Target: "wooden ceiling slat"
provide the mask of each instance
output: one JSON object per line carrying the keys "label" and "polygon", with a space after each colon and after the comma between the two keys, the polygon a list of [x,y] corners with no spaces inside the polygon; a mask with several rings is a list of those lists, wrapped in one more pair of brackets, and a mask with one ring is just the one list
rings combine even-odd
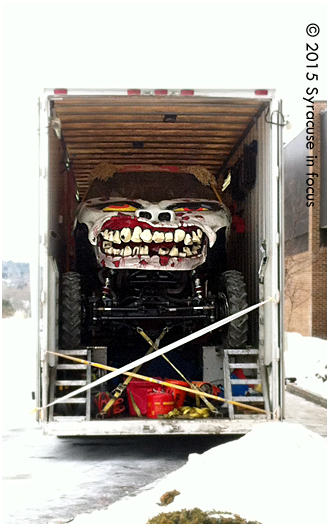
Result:
{"label": "wooden ceiling slat", "polygon": [[[211,161],[207,160],[198,160],[197,163],[192,160],[184,159],[178,161],[175,159],[161,160],[160,162],[157,156],[155,158],[147,160],[147,162],[143,162],[143,158],[138,160],[129,158],[125,159],[120,158],[114,159],[113,158],[107,159],[103,159],[110,164],[123,165],[140,165],[144,164],[157,165],[168,165],[172,166],[187,165],[206,165],[214,167],[220,165],[218,160]],[[73,167],[78,167],[83,168],[86,170],[90,170],[99,164],[99,160],[89,160],[88,162],[82,161],[73,161]]]}
{"label": "wooden ceiling slat", "polygon": [[156,148],[160,142],[162,148],[162,143],[166,144],[184,144],[184,146],[188,144],[201,145],[205,144],[210,147],[223,144],[230,145],[234,144],[234,140],[227,137],[223,139],[220,137],[213,137],[209,136],[205,137],[199,136],[192,136],[188,137],[182,136],[162,137],[157,135],[149,136],[134,136],[133,138],[129,138],[122,136],[118,136],[110,135],[93,137],[88,134],[83,136],[74,134],[68,136],[69,140],[65,141],[68,145],[81,145],[82,148],[86,144],[94,143],[95,144],[127,144],[131,145],[134,142],[144,142],[145,145]]}
{"label": "wooden ceiling slat", "polygon": [[[169,155],[158,154],[156,155],[149,155],[139,156],[125,155],[124,157],[118,155],[100,156],[93,156],[92,160],[95,161],[101,162],[107,158],[107,162],[115,162],[121,159],[121,157],[124,161],[128,160],[138,164],[146,164],[152,162],[152,164],[172,164],[175,162],[179,162],[183,160],[187,160],[192,163],[197,164],[202,161],[209,162],[218,162],[223,159],[223,155],[220,154],[212,156],[197,156],[185,154],[175,155]],[[74,165],[87,163],[91,161],[91,158],[72,157],[70,160]]]}
{"label": "wooden ceiling slat", "polygon": [[175,123],[190,123],[202,125],[212,124],[231,123],[247,125],[250,120],[250,115],[244,116],[234,116],[234,114],[210,115],[205,117],[204,115],[178,115],[172,112],[155,115],[151,114],[144,115],[142,114],[122,114],[120,115],[102,114],[95,115],[91,114],[76,114],[68,115],[60,113],[58,116],[64,126],[70,123],[82,123],[86,122],[113,123],[121,124],[128,123],[160,123],[164,122],[165,115],[176,115]]}
{"label": "wooden ceiling slat", "polygon": [[[223,160],[223,156],[208,157],[204,157],[180,156],[161,156],[157,156],[131,157],[126,156],[122,159],[129,164],[148,164],[157,165],[162,164],[166,165],[168,164],[172,165],[179,162],[183,161],[187,161],[191,164],[199,164],[200,162],[219,163]],[[83,159],[71,158],[70,160],[74,166],[81,166],[87,164],[92,161]],[[111,156],[107,158],[107,163],[114,164],[122,158],[118,157],[113,157]],[[105,158],[93,158],[94,161],[102,162]]]}
{"label": "wooden ceiling slat", "polygon": [[116,157],[117,158],[121,156],[125,159],[128,158],[132,158],[139,162],[143,159],[155,158],[164,159],[169,158],[173,159],[174,158],[178,160],[186,158],[196,160],[207,160],[221,159],[230,152],[228,151],[215,152],[212,154],[202,154],[204,153],[197,154],[186,151],[186,152],[183,151],[178,153],[176,152],[162,152],[153,153],[155,152],[136,153],[136,154],[128,152],[120,153],[112,153],[110,152],[103,154],[77,155],[73,154],[69,156],[71,162],[76,162],[77,160],[86,161],[89,159],[98,159],[100,163],[103,159]]}
{"label": "wooden ceiling slat", "polygon": [[131,145],[128,147],[109,147],[106,145],[98,145],[91,148],[87,145],[81,147],[73,146],[69,147],[69,153],[77,155],[104,154],[109,154],[117,152],[122,153],[140,154],[147,153],[169,153],[173,152],[180,153],[188,152],[197,155],[203,153],[209,155],[222,151],[226,151],[230,149],[230,144],[221,145],[217,145],[216,148],[206,148],[202,146],[188,147],[177,143],[167,148],[163,143],[157,148],[149,148],[148,144],[145,144],[143,148],[135,148]]}
{"label": "wooden ceiling slat", "polygon": [[205,153],[210,154],[213,152],[227,151],[230,147],[230,143],[217,145],[218,144],[213,144],[209,145],[205,144],[201,145],[192,144],[184,144],[184,147],[180,147],[180,145],[176,143],[170,143],[170,145],[166,145],[164,144],[155,148],[154,145],[147,144],[142,148],[133,148],[132,143],[128,144],[120,143],[120,147],[116,144],[112,145],[104,144],[103,146],[96,143],[91,143],[84,146],[69,146],[69,153],[78,155],[116,152],[123,153],[129,152],[133,153],[138,152],[138,153],[147,152],[152,153],[155,149],[159,153],[173,152],[176,153],[183,153],[187,151],[198,153]]}
{"label": "wooden ceiling slat", "polygon": [[[155,131],[167,133],[167,132],[174,133],[181,131],[216,131],[218,134],[220,131],[235,130],[241,131],[241,124],[229,123],[224,124],[220,123],[219,124],[209,123],[168,123],[160,122],[158,123],[148,123],[147,129],[151,132]],[[139,123],[120,123],[122,124],[107,122],[76,122],[69,124],[70,131],[79,130],[83,131],[87,129],[94,131],[112,131],[115,133],[120,131],[134,132],[136,133],[145,131],[145,127]]]}
{"label": "wooden ceiling slat", "polygon": [[192,107],[195,111],[196,106],[203,106],[208,108],[217,107],[226,107],[228,106],[236,108],[250,107],[259,108],[264,104],[265,100],[250,99],[244,98],[236,98],[200,97],[196,96],[190,97],[180,97],[170,96],[166,97],[146,96],[138,96],[130,97],[125,95],[111,96],[98,96],[93,95],[89,96],[71,96],[56,98],[52,99],[56,107],[91,107],[100,106],[120,108],[122,103],[123,107],[127,107],[132,108],[136,107],[140,108],[147,107],[174,107],[176,104],[178,108]]}
{"label": "wooden ceiling slat", "polygon": [[60,102],[56,102],[55,108],[58,115],[65,115],[69,116],[80,115],[100,115],[123,116],[129,115],[144,116],[160,115],[168,113],[175,113],[180,116],[203,118],[205,116],[209,116],[219,117],[224,115],[231,116],[242,116],[246,117],[255,114],[255,109],[259,106],[242,106],[238,105],[234,106],[220,105],[211,107],[201,104],[197,106],[193,105],[186,106],[178,105],[175,103],[154,107],[150,105],[130,106],[121,106],[117,104],[113,105],[75,106],[62,106]]}
{"label": "wooden ceiling slat", "polygon": [[[163,129],[157,132],[154,130],[157,136],[169,136],[176,137],[181,136],[189,138],[192,137],[231,137],[236,138],[241,135],[240,130],[232,131],[194,130]],[[141,135],[146,132],[148,134],[153,131],[148,128],[147,130],[130,130],[120,129],[112,130],[113,136],[125,136],[127,141],[127,135],[130,141],[134,141],[138,140],[143,141],[146,136]],[[99,136],[103,136],[104,132],[109,131],[104,129],[82,129],[78,130],[79,135],[89,136],[91,135],[95,137]],[[70,130],[63,133],[64,137],[68,139],[75,136],[76,131],[70,129]],[[137,136],[143,139],[136,139]]]}

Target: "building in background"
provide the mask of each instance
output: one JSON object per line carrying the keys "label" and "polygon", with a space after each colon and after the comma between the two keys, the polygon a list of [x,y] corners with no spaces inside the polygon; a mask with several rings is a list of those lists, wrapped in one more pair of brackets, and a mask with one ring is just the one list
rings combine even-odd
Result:
{"label": "building in background", "polygon": [[[291,332],[297,332],[305,336],[312,336],[327,339],[327,333],[327,102],[316,102],[314,110],[314,131],[310,128],[304,130],[284,148],[285,198],[285,330]],[[314,135],[315,148],[310,150],[306,148],[307,139],[309,135]]]}

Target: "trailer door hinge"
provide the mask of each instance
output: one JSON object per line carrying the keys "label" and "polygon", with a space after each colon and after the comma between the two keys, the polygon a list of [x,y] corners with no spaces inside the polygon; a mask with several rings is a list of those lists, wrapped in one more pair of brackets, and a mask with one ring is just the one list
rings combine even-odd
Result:
{"label": "trailer door hinge", "polygon": [[259,279],[259,283],[263,284],[264,282],[264,273],[268,258],[267,253],[266,241],[264,240],[260,247],[261,256],[261,260],[259,269],[258,273]]}
{"label": "trailer door hinge", "polygon": [[40,112],[45,110],[46,108],[46,103],[44,99],[45,98],[39,98],[39,108]]}
{"label": "trailer door hinge", "polygon": [[58,139],[61,139],[61,122],[59,118],[57,117],[55,117],[51,119],[51,123],[52,127],[55,132],[56,135]]}

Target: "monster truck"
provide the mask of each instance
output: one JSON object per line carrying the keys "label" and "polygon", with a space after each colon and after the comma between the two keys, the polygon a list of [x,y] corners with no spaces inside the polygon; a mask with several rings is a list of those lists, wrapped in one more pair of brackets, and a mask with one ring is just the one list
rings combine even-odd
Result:
{"label": "monster truck", "polygon": [[[173,339],[185,335],[247,307],[245,283],[240,272],[227,269],[225,245],[230,232],[231,216],[229,209],[216,196],[208,181],[201,177],[203,169],[186,171],[158,168],[154,169],[113,171],[94,178],[84,199],[77,208],[75,226],[76,263],[74,271],[64,274],[62,289],[62,347],[68,349],[78,348],[81,344],[131,348],[130,358],[136,350],[135,328],[141,327],[154,337],[166,326],[170,327]],[[247,344],[247,316],[242,316],[213,335],[217,344],[229,348],[241,348]]]}

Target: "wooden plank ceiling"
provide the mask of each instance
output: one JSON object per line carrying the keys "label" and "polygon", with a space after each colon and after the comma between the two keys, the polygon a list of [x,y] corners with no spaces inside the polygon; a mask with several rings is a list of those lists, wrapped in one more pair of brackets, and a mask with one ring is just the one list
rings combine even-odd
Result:
{"label": "wooden plank ceiling", "polygon": [[82,198],[88,187],[89,172],[102,161],[117,165],[149,164],[156,165],[171,165],[183,168],[192,165],[199,165],[207,168],[215,175],[252,124],[256,116],[263,110],[264,101],[253,99],[225,99],[193,97],[111,96],[69,96],[53,101],[53,116],[61,120],[62,134],[77,181],[78,189]]}

